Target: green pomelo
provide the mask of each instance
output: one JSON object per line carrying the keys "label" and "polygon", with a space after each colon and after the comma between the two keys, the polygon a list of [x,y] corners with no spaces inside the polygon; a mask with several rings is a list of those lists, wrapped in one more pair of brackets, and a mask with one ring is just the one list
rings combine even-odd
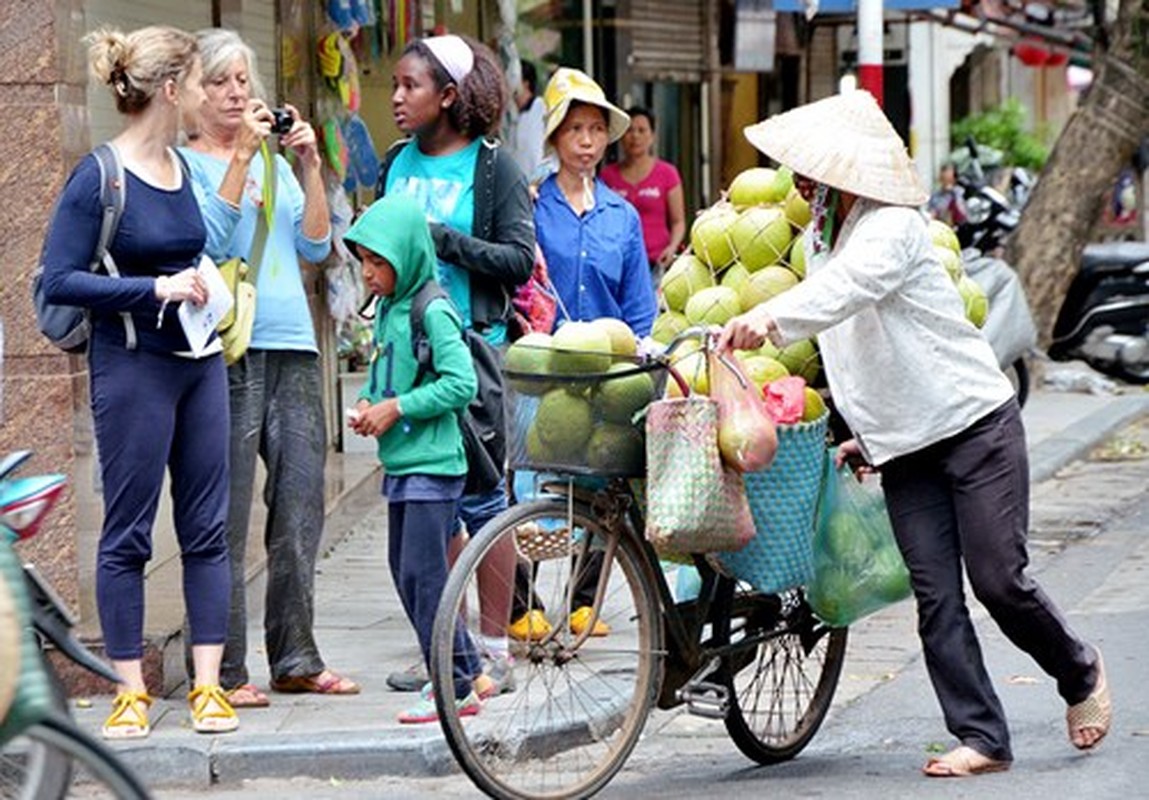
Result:
{"label": "green pomelo", "polygon": [[560,388],[549,392],[540,400],[534,423],[541,444],[547,456],[557,462],[581,462],[585,447],[593,431],[593,415],[590,403],[581,397]]}
{"label": "green pomelo", "polygon": [[865,528],[861,521],[850,514],[840,512],[831,515],[821,535],[821,540],[826,552],[836,564],[842,567],[863,565],[872,557],[873,553]]}
{"label": "green pomelo", "polygon": [[[507,372],[534,375],[548,375],[551,371],[552,338],[548,333],[532,332],[521,337],[509,347],[504,358],[504,367]],[[510,379],[510,384],[515,391],[529,395],[542,395],[550,388],[549,382]]]}
{"label": "green pomelo", "polygon": [[945,223],[937,219],[931,219],[928,224],[928,232],[933,243],[937,246],[946,248],[952,250],[955,254],[960,255],[961,249],[960,243],[955,232]]}
{"label": "green pomelo", "polygon": [[525,443],[526,454],[529,461],[539,463],[545,463],[548,461],[547,452],[539,435],[537,424],[537,420],[534,420],[526,432]]}
{"label": "green pomelo", "polygon": [[677,335],[689,327],[689,323],[684,313],[667,309],[655,319],[650,336],[657,342],[668,345]]}
{"label": "green pomelo", "polygon": [[882,577],[873,586],[874,592],[884,601],[888,603],[896,602],[909,596],[912,592],[909,573],[900,554],[894,546],[883,548],[876,553],[873,560],[874,573]]}
{"label": "green pomelo", "polygon": [[609,336],[611,344],[611,351],[615,356],[634,357],[637,353],[637,339],[634,333],[624,321],[614,318],[604,317],[593,320],[592,324],[604,330]]}
{"label": "green pomelo", "polygon": [[729,287],[737,291],[740,287],[750,276],[749,270],[740,261],[734,261],[722,274],[718,285]]}
{"label": "green pomelo", "polygon": [[683,254],[676,259],[661,279],[660,288],[668,308],[673,311],[682,312],[690,296],[702,289],[715,285],[713,271],[700,259],[692,254]]}
{"label": "green pomelo", "polygon": [[729,235],[739,261],[752,273],[772,264],[776,264],[785,254],[792,238],[792,229],[781,209],[753,206],[740,213],[729,229]]}
{"label": "green pomelo", "polygon": [[785,365],[790,374],[804,378],[808,384],[813,384],[820,372],[821,367],[820,360],[815,343],[810,339],[804,339],[793,343],[782,349],[777,356],[778,360]]}
{"label": "green pomelo", "polygon": [[741,312],[741,306],[739,300],[739,293],[733,289],[723,286],[716,286],[704,289],[693,295],[687,303],[685,312],[687,320],[693,325],[723,325]]}
{"label": "green pomelo", "polygon": [[[592,397],[593,408],[607,421],[618,423],[629,423],[635,413],[648,405],[655,395],[655,386],[649,372],[641,372],[611,379],[605,379],[599,383]],[[608,373],[617,373],[634,372],[633,364],[620,362],[611,366]]]}
{"label": "green pomelo", "polygon": [[[708,395],[709,387],[708,363],[705,354],[700,351],[694,351],[672,361],[672,365],[685,381],[693,394]],[[682,394],[677,382],[673,377],[668,377],[666,385],[665,396],[670,397],[681,397]]]}
{"label": "green pomelo", "polygon": [[587,445],[586,460],[588,466],[599,471],[635,475],[642,475],[645,461],[645,442],[641,433],[635,428],[629,425],[607,423],[596,428]]}
{"label": "green pomelo", "polygon": [[562,325],[552,336],[552,346],[551,367],[554,373],[562,375],[572,375],[605,372],[612,362],[611,338],[606,331],[590,322],[571,321]]}
{"label": "green pomelo", "polygon": [[966,317],[978,328],[983,327],[988,313],[988,299],[982,287],[974,280],[967,275],[963,275],[956,284],[964,304]]}
{"label": "green pomelo", "polygon": [[746,355],[739,358],[746,376],[761,390],[765,385],[778,378],[787,377],[789,373],[784,365],[776,359],[760,355]]}
{"label": "green pomelo", "polygon": [[690,233],[691,247],[694,254],[714,270],[720,270],[734,260],[735,254],[728,231],[738,217],[737,211],[728,206],[716,206],[708,209],[698,216],[692,225]]}
{"label": "green pomelo", "polygon": [[789,267],[800,279],[804,279],[806,275],[806,260],[804,244],[804,234],[799,234],[792,242],[788,257],[788,261]]}
{"label": "green pomelo", "polygon": [[783,208],[787,218],[796,229],[803,229],[808,225],[811,220],[811,211],[807,202],[795,188],[787,196]]}
{"label": "green pomelo", "polygon": [[738,292],[741,310],[748,311],[754,308],[761,303],[795,286],[799,281],[798,276],[788,269],[780,266],[771,266],[754,273]]}
{"label": "green pomelo", "polygon": [[826,413],[826,405],[820,393],[807,385],[805,388],[805,401],[802,422],[808,422],[816,420]]}
{"label": "green pomelo", "polygon": [[733,180],[728,191],[728,201],[739,209],[750,206],[780,203],[785,199],[793,184],[792,173],[785,167],[777,170],[764,167],[753,167],[740,172]]}
{"label": "green pomelo", "polygon": [[965,274],[964,269],[960,256],[947,247],[935,245],[934,249],[938,257],[952,281],[957,284]]}
{"label": "green pomelo", "polygon": [[754,353],[760,355],[777,360],[781,352],[779,348],[767,339]]}

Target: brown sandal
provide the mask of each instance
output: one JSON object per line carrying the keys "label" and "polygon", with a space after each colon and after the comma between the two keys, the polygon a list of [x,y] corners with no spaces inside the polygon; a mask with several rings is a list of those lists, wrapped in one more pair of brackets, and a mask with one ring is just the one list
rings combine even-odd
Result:
{"label": "brown sandal", "polygon": [[1011,761],[993,759],[968,746],[962,745],[939,757],[930,758],[923,768],[923,773],[929,777],[967,777],[982,774],[1009,770]]}
{"label": "brown sandal", "polygon": [[245,683],[226,691],[227,698],[232,708],[262,708],[271,705],[268,696],[252,683]]}
{"label": "brown sandal", "polygon": [[[1066,715],[1069,739],[1074,746],[1082,750],[1087,750],[1097,746],[1109,732],[1112,720],[1112,704],[1103,662],[1098,652],[1098,676],[1093,692],[1082,702],[1069,706]],[[1096,739],[1087,743],[1078,738],[1088,730],[1095,730],[1098,734]]]}
{"label": "brown sandal", "polygon": [[308,693],[331,695],[353,695],[361,692],[358,684],[329,670],[310,676],[289,676],[271,681],[270,688],[276,692],[293,694]]}

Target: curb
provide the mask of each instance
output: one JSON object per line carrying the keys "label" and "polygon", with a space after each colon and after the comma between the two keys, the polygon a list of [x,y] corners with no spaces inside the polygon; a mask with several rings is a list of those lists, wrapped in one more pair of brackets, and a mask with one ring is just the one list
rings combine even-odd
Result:
{"label": "curb", "polygon": [[1089,451],[1118,430],[1139,417],[1149,413],[1149,395],[1127,395],[1115,399],[1111,404],[1088,415],[1071,429],[1065,429],[1037,444],[1029,451],[1030,477],[1031,485],[1042,482],[1050,478],[1059,470],[1086,455]]}

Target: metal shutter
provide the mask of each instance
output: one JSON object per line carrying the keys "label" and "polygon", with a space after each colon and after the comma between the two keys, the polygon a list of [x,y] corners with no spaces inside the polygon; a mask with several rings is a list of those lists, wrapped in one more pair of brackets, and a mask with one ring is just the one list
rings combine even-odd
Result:
{"label": "metal shutter", "polygon": [[619,26],[628,29],[631,37],[630,68],[637,79],[655,81],[700,82],[704,73],[706,64],[705,35],[705,3],[697,0],[630,0],[630,20],[618,20]]}

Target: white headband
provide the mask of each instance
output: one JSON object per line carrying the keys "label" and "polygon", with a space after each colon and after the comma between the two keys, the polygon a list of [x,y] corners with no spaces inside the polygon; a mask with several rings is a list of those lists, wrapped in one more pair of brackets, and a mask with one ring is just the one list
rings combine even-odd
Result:
{"label": "white headband", "polygon": [[470,46],[461,37],[454,35],[441,35],[443,36],[430,37],[423,40],[425,44],[456,84],[460,84],[463,80],[472,70],[474,62],[474,54]]}

